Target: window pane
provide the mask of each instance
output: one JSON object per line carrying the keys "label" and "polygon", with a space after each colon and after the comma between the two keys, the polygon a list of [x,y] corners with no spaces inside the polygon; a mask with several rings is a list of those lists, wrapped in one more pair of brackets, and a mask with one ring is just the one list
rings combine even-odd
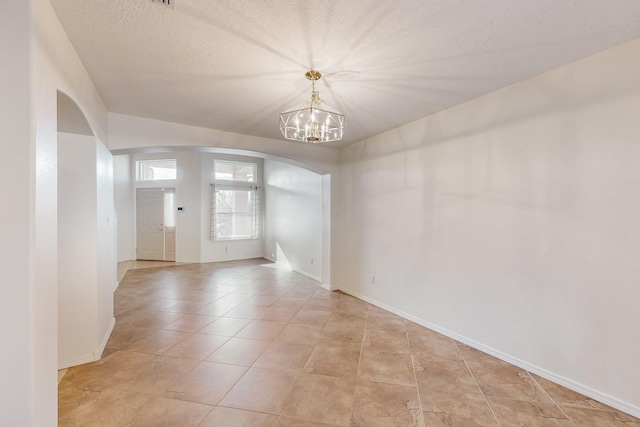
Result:
{"label": "window pane", "polygon": [[216,237],[221,240],[228,239],[251,239],[252,223],[252,215],[249,213],[239,213],[229,214],[222,213],[220,214],[216,214],[216,218],[215,222],[216,226]]}
{"label": "window pane", "polygon": [[216,193],[216,205],[218,213],[247,213],[252,211],[252,190],[218,190]]}
{"label": "window pane", "polygon": [[216,190],[215,195],[216,200],[215,227],[215,234],[217,239],[250,239],[252,236],[252,230],[255,214],[253,207],[255,192],[252,190]]}
{"label": "window pane", "polygon": [[215,180],[239,181],[242,182],[256,182],[256,175],[257,165],[254,163],[247,163],[231,161],[214,160],[214,164]]}
{"label": "window pane", "polygon": [[137,172],[137,181],[175,180],[177,177],[177,164],[176,159],[162,159],[158,160],[150,160],[138,161],[136,162]]}
{"label": "window pane", "polygon": [[175,202],[175,193],[171,192],[164,192],[164,223],[166,227],[171,228],[176,227]]}

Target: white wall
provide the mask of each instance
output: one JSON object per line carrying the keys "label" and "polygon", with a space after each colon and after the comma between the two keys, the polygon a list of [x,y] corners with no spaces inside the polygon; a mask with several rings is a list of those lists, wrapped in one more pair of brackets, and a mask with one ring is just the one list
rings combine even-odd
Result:
{"label": "white wall", "polygon": [[0,353],[0,366],[5,367],[0,392],[0,411],[2,422],[8,425],[30,425],[35,416],[34,401],[37,393],[33,385],[42,372],[37,367],[35,350],[48,350],[50,340],[40,343],[36,340],[43,335],[35,329],[37,308],[31,304],[30,294],[40,289],[35,280],[31,257],[34,246],[32,239],[32,226],[34,218],[34,207],[31,200],[35,161],[30,152],[34,148],[32,90],[33,65],[30,56],[30,51],[33,41],[29,2],[22,0],[3,1],[3,11],[0,15],[0,50],[4,56],[0,69],[0,91],[2,98],[0,105],[0,136],[4,155],[0,157],[0,193],[5,201],[0,212],[0,269],[3,283],[0,287],[0,341],[3,349]]}
{"label": "white wall", "polygon": [[113,157],[113,168],[114,186],[113,191],[117,217],[117,262],[136,260],[135,251],[135,211],[134,207],[135,197],[133,188],[131,158],[127,153]]}
{"label": "white wall", "polygon": [[[254,258],[263,256],[263,239],[214,242],[210,241],[210,185],[213,181],[213,158],[256,162],[262,171],[262,159],[257,158],[193,151],[170,151],[172,152],[136,153],[130,155],[131,161],[121,158],[127,155],[116,156],[115,182],[119,184],[115,188],[116,207],[119,218],[132,218],[132,229],[124,228],[118,231],[119,240],[128,244],[119,246],[118,260],[126,260],[129,241],[135,248],[135,188],[149,188],[168,187],[175,188],[176,205],[184,208],[183,212],[177,214],[176,240],[176,262],[208,262]],[[136,161],[151,159],[164,159],[174,157],[177,161],[177,179],[173,181],[137,182],[126,177],[135,176]],[[124,172],[124,166],[129,162],[129,170]],[[135,259],[135,251],[133,257],[128,259]]]}
{"label": "white wall", "polygon": [[77,101],[87,116],[92,127],[101,140],[106,141],[106,109],[47,0],[9,0],[4,2],[0,22],[0,46],[4,59],[0,68],[0,89],[3,101],[0,105],[0,130],[5,154],[0,169],[0,194],[11,203],[10,209],[2,209],[2,238],[0,245],[0,265],[3,276],[0,297],[1,342],[4,343],[0,361],[6,368],[0,393],[0,409],[3,424],[19,426],[55,426],[57,422],[57,146],[56,104],[58,88]]}
{"label": "white wall", "polygon": [[115,325],[114,308],[114,293],[117,287],[117,225],[115,209],[113,174],[113,157],[109,150],[98,141],[94,144],[96,155],[95,153],[97,207],[94,219],[98,243],[96,281],[97,289],[96,312],[97,323],[96,338],[94,347],[93,360],[99,360]]}
{"label": "white wall", "polygon": [[109,113],[109,148],[117,154],[122,154],[126,150],[133,150],[137,152],[154,151],[159,147],[188,150],[193,147],[206,147],[213,151],[224,154],[254,156],[263,158],[273,156],[275,160],[288,161],[321,173],[335,170],[337,163],[339,152],[337,148],[307,144],[294,143],[286,140],[275,140],[251,136],[236,134],[192,126],[120,114]]}
{"label": "white wall", "polygon": [[96,181],[96,147],[95,138],[91,137],[59,133],[58,138],[58,368],[64,368],[92,361],[96,338],[97,324],[96,308],[97,298],[97,259],[98,243],[96,229],[97,206]]}
{"label": "white wall", "polygon": [[201,237],[201,262],[209,262],[230,260],[259,258],[264,256],[264,238],[244,240],[213,241],[210,239],[211,185],[214,181],[214,171],[213,164],[215,159],[230,160],[235,161],[256,163],[258,168],[257,174],[259,187],[263,185],[263,159],[252,157],[205,153],[201,153],[201,180],[200,191],[201,209],[201,221],[200,225]]}
{"label": "white wall", "polygon": [[322,228],[323,224],[323,184],[321,175],[289,164],[271,160],[264,160],[264,175],[266,203],[265,244],[264,252],[267,258],[289,266],[294,270],[311,277],[320,280],[322,274],[323,254]]}
{"label": "white wall", "polygon": [[[558,69],[343,149],[333,234],[334,286],[362,297],[633,414],[640,416],[639,313],[640,241],[640,142],[640,41],[636,41]],[[369,275],[375,275],[375,284],[369,284]]]}

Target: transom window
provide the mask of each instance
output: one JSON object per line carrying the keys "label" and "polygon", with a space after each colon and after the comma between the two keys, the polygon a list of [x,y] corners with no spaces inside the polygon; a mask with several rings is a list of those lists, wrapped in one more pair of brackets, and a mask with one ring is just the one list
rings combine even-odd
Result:
{"label": "transom window", "polygon": [[214,160],[214,173],[216,181],[224,181],[247,182],[256,183],[256,178],[257,164],[233,161],[221,160]]}
{"label": "transom window", "polygon": [[177,180],[177,164],[176,159],[157,159],[155,160],[142,160],[136,162],[136,181],[149,181],[172,180]]}

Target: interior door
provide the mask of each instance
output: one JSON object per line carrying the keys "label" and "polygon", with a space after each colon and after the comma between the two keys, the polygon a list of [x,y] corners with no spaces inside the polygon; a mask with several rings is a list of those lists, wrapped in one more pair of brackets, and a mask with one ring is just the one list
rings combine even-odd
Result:
{"label": "interior door", "polygon": [[160,188],[143,189],[139,188],[136,192],[136,217],[137,243],[136,258],[142,260],[164,260],[164,191]]}

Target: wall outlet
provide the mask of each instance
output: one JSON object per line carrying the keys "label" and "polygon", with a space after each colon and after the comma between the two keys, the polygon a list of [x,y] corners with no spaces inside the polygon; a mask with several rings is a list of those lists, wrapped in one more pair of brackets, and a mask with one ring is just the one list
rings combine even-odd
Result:
{"label": "wall outlet", "polygon": [[310,264],[314,264],[314,259],[312,256],[310,259]]}
{"label": "wall outlet", "polygon": [[227,246],[225,246],[225,253],[227,253],[228,255],[229,251],[229,247]]}
{"label": "wall outlet", "polygon": [[369,278],[369,283],[371,284],[375,284],[375,280],[374,275],[370,275]]}

